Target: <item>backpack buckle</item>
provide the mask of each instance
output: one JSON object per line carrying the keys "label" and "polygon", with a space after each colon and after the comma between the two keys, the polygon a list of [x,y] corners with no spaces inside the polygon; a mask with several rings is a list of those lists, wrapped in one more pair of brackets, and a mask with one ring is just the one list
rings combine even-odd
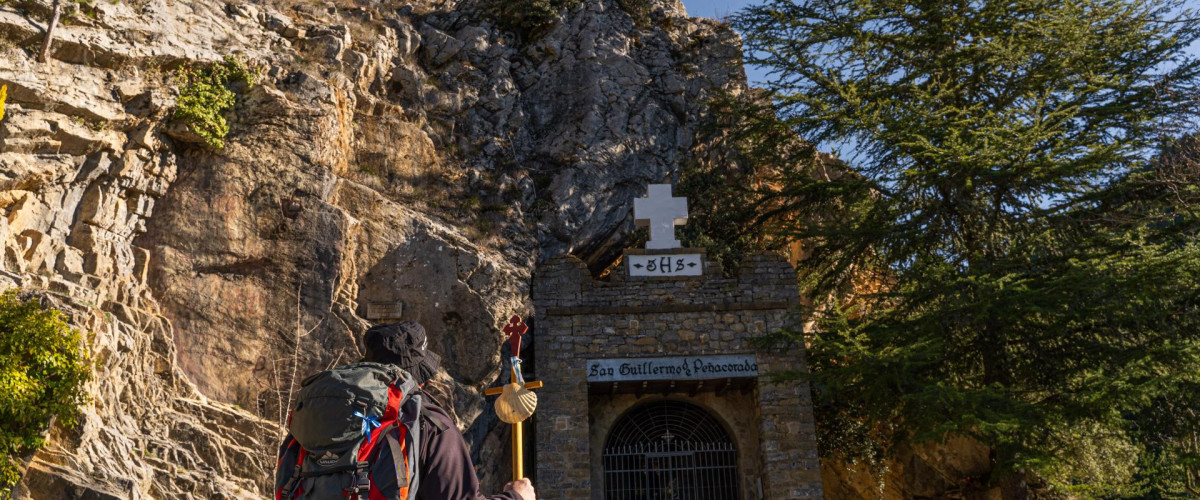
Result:
{"label": "backpack buckle", "polygon": [[371,484],[368,469],[371,463],[363,461],[364,462],[357,462],[355,472],[352,473],[355,479],[355,484],[345,490],[351,497],[362,500],[366,498],[369,493]]}
{"label": "backpack buckle", "polygon": [[286,499],[290,499],[293,491],[298,483],[299,474],[294,474],[285,484],[281,489],[281,498]]}

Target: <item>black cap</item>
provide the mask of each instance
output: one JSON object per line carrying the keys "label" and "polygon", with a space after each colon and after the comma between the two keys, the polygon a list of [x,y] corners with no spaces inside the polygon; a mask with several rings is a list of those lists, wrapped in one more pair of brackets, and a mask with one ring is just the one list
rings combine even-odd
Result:
{"label": "black cap", "polygon": [[434,377],[440,364],[440,357],[427,349],[427,339],[424,327],[415,321],[408,321],[375,325],[364,334],[365,354],[365,361],[397,365],[412,374],[422,384]]}

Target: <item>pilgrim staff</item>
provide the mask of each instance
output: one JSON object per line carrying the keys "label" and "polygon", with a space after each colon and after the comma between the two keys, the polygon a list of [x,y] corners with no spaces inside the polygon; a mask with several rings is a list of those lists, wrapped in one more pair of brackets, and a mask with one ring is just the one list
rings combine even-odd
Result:
{"label": "pilgrim staff", "polygon": [[523,461],[523,422],[536,411],[537,397],[531,390],[542,387],[542,381],[525,382],[520,367],[521,361],[519,357],[522,336],[528,331],[528,327],[518,315],[513,315],[502,331],[509,335],[511,353],[510,362],[510,383],[500,387],[485,390],[485,395],[500,395],[495,404],[496,413],[501,420],[511,425],[513,481],[518,481],[524,478]]}

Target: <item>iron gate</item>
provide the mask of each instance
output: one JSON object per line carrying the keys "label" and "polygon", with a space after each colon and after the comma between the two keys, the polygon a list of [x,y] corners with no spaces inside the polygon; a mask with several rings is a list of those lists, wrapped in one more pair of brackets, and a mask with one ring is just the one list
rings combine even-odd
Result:
{"label": "iron gate", "polygon": [[608,436],[603,455],[604,490],[606,500],[736,500],[738,496],[737,451],[728,434],[718,421],[702,408],[688,403],[667,400],[640,406],[619,419]]}

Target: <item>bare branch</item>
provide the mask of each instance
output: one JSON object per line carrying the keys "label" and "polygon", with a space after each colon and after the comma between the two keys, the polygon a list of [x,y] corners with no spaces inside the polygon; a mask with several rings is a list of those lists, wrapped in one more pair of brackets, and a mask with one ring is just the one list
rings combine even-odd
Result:
{"label": "bare branch", "polygon": [[55,28],[59,21],[61,13],[61,0],[53,0],[53,9],[51,17],[47,27],[47,31],[39,54],[38,61],[44,63],[48,60],[49,54],[53,39]]}

